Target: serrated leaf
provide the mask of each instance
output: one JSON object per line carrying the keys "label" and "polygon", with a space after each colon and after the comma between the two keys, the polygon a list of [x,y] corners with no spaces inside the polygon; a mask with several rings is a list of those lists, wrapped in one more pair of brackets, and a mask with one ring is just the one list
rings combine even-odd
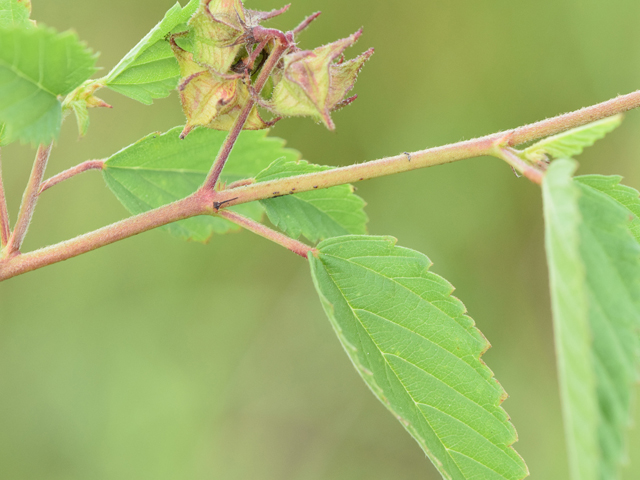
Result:
{"label": "serrated leaf", "polygon": [[[338,236],[352,234],[365,234],[368,219],[364,211],[365,202],[358,196],[353,193],[354,189],[351,185],[341,185],[336,187],[273,198],[261,201],[271,222],[290,236],[297,239],[302,234],[312,242]],[[310,164],[305,161],[293,162],[283,158],[275,162],[266,169],[258,174],[256,181],[261,182],[310,173],[323,171],[331,169],[331,167]]]}
{"label": "serrated leaf", "polygon": [[530,146],[522,152],[524,157],[532,161],[539,161],[544,159],[547,155],[553,158],[571,158],[581,154],[584,149],[591,146],[598,140],[603,138],[621,124],[623,117],[621,114],[591,123],[547,138]]}
{"label": "serrated leaf", "polygon": [[500,406],[507,395],[480,358],[490,345],[467,315],[464,305],[451,295],[453,288],[446,280],[429,271],[430,259],[418,252],[397,246],[393,237],[343,236],[319,243],[317,256],[310,255],[311,273],[325,310],[342,344],[357,370],[373,392],[416,440],[443,476],[452,480],[481,479],[522,479],[529,473],[524,462],[511,446],[518,438],[507,414]]}
{"label": "serrated leaf", "polygon": [[572,479],[615,479],[625,455],[625,432],[630,423],[631,403],[637,377],[640,351],[640,247],[629,230],[629,210],[612,197],[581,181],[573,181],[571,175],[575,169],[575,163],[565,159],[553,162],[546,176],[543,188],[547,229],[547,246],[558,354],[558,365]]}
{"label": "serrated leaf", "polygon": [[0,0],[0,28],[3,29],[14,27],[19,27],[24,28],[33,26],[29,19],[30,13],[28,5],[17,0]]}
{"label": "serrated leaf", "polygon": [[[204,128],[196,129],[182,141],[179,137],[182,127],[176,127],[164,134],[155,133],[120,151],[107,160],[103,173],[105,181],[116,196],[131,213],[138,214],[183,198],[195,192],[202,184],[227,133]],[[297,151],[284,148],[284,141],[266,136],[267,131],[242,132],[234,148],[221,177],[224,182],[231,182],[254,176],[277,158],[283,157],[294,160],[300,156]],[[220,234],[239,229],[235,224],[218,217],[201,216],[180,221],[167,226],[168,230],[181,238],[204,242],[214,233]],[[256,221],[261,219],[263,210],[258,201],[229,208]]]}
{"label": "serrated leaf", "polygon": [[187,28],[186,23],[199,6],[199,0],[192,0],[183,8],[178,2],[167,12],[162,20],[119,62],[103,81],[107,87],[144,104],[151,104],[153,99],[166,97],[176,88],[179,78],[179,68],[170,46],[164,38],[177,27],[184,24],[185,31]]}
{"label": "serrated leaf", "polygon": [[11,141],[18,139],[23,142],[37,143],[47,143],[58,137],[62,116],[62,108],[58,97],[66,95],[88,78],[94,73],[96,56],[82,44],[72,32],[56,33],[53,29],[40,28],[0,30],[0,122],[6,123],[5,136]]}
{"label": "serrated leaf", "polygon": [[621,205],[628,211],[630,223],[629,227],[634,238],[640,243],[640,194],[636,189],[620,184],[622,177],[618,176],[586,175],[577,177],[576,176],[575,180],[607,195]]}

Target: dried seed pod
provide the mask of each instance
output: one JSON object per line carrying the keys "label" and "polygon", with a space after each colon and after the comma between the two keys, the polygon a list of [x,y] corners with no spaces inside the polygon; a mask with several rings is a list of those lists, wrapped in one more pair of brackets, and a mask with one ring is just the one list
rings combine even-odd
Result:
{"label": "dried seed pod", "polygon": [[330,116],[331,112],[349,103],[355,98],[345,99],[346,94],[353,88],[360,70],[373,53],[373,48],[346,62],[339,61],[346,49],[354,44],[363,32],[361,30],[346,38],[310,51],[298,51],[287,55],[283,58],[284,64],[281,80],[276,84],[271,100],[267,104],[270,110],[279,115],[288,116],[309,116],[324,123],[330,130],[334,130],[335,126]]}

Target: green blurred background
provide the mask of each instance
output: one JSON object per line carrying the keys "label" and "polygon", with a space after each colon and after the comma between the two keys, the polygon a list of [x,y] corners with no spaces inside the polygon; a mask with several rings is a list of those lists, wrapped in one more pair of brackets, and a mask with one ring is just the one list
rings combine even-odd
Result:
{"label": "green blurred background", "polygon": [[[154,231],[0,284],[0,478],[10,480],[194,479],[399,480],[439,478],[419,448],[358,377],[336,339],[316,297],[305,262],[277,246],[245,232],[215,238],[207,245],[183,243],[161,231]],[[377,50],[357,84],[358,102],[335,115],[337,134],[304,119],[286,119],[273,130],[312,162],[338,166],[460,140],[518,126],[640,88],[640,3],[636,0],[441,1],[295,0],[290,12],[272,24],[287,29],[312,11],[323,10],[323,16],[301,39],[304,48],[342,38],[364,25],[365,33],[352,55],[373,46]],[[371,234],[394,234],[401,244],[428,254],[436,271],[449,279],[493,347],[484,358],[511,396],[505,405],[521,437],[515,447],[526,460],[535,479],[567,479],[554,361],[539,189],[495,159],[482,158],[361,183],[357,192],[367,200]],[[162,16],[174,0],[34,0],[34,18],[58,29],[74,28],[101,55],[99,63],[109,70]],[[49,175],[91,158],[103,158],[155,130],[163,131],[184,122],[176,95],[146,107],[105,90],[101,96],[116,108],[92,112],[90,135],[79,141],[73,120],[67,121],[50,163]],[[89,231],[127,215],[95,171],[48,191],[42,198],[24,248],[31,249]],[[630,185],[640,188],[640,113],[631,113],[621,128],[581,156],[581,173],[623,174]],[[5,182],[14,219],[34,153],[29,147],[11,146],[3,150]],[[632,461],[623,478],[637,480],[640,470],[640,429],[631,435]],[[282,5],[275,0],[252,0],[247,7],[268,10]]]}

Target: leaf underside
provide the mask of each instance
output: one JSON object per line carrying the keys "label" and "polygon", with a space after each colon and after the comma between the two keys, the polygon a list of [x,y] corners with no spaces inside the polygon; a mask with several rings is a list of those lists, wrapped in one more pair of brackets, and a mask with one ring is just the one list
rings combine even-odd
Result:
{"label": "leaf underside", "polygon": [[[301,234],[313,242],[337,236],[352,234],[365,234],[368,219],[364,211],[365,202],[358,196],[353,193],[354,188],[350,185],[343,185],[334,187],[274,198],[261,201],[271,222],[290,236],[297,239]],[[256,177],[256,182],[263,182],[288,177],[329,170],[331,167],[310,164],[305,161],[292,162],[283,158],[276,161]]]}
{"label": "leaf underside", "polygon": [[70,32],[58,33],[51,29],[41,27],[35,28],[13,28],[0,30],[0,111],[0,121],[6,124],[4,134],[5,142],[16,140],[31,144],[47,143],[58,137],[62,117],[62,108],[57,96],[64,96],[90,77],[95,71],[96,56],[80,42],[75,34]]}
{"label": "leaf underside", "polygon": [[629,229],[631,208],[637,208],[637,204],[630,200],[632,190],[618,184],[619,177],[588,176],[571,179],[576,164],[564,158],[552,163],[543,187],[545,205],[546,235],[560,384],[570,465],[573,479],[615,479],[625,456],[625,433],[630,423],[632,398],[637,376],[640,353],[640,246]]}
{"label": "leaf underside", "polygon": [[429,271],[431,261],[421,253],[396,246],[393,237],[345,236],[326,240],[318,245],[319,255],[310,257],[312,276],[325,310],[342,344],[357,370],[373,392],[417,441],[444,478],[456,480],[471,479],[522,479],[529,474],[524,462],[511,446],[518,438],[506,412],[499,406],[507,395],[480,358],[490,345],[467,315],[464,305],[451,295],[453,288],[447,281]]}
{"label": "leaf underside", "polygon": [[[228,133],[202,128],[195,130],[182,141],[179,137],[183,127],[176,127],[164,134],[152,134],[115,154],[106,161],[103,173],[106,183],[123,205],[133,214],[141,213],[181,199],[195,192],[203,183],[216,155]],[[227,183],[253,177],[276,159],[283,157],[293,161],[299,158],[299,152],[285,148],[282,139],[267,137],[267,131],[245,131],[240,136],[224,169],[221,180]],[[221,234],[240,229],[234,224],[220,217],[200,216],[173,223],[165,227],[173,234],[185,239],[206,242],[214,233]],[[258,201],[229,208],[258,221],[262,218],[263,210]]]}
{"label": "leaf underside", "polygon": [[525,157],[533,161],[538,161],[544,159],[547,155],[553,158],[572,158],[582,153],[584,149],[591,146],[598,140],[602,139],[609,133],[617,128],[622,122],[623,116],[620,114],[573,129],[544,139],[527,148],[522,152]]}
{"label": "leaf underside", "polygon": [[177,86],[180,74],[178,64],[168,42],[164,37],[182,25],[187,30],[186,23],[197,9],[199,4],[198,0],[191,0],[183,9],[178,2],[166,13],[162,21],[157,24],[118,64],[104,79],[106,86],[119,93],[145,104],[152,104],[154,99],[167,97]]}

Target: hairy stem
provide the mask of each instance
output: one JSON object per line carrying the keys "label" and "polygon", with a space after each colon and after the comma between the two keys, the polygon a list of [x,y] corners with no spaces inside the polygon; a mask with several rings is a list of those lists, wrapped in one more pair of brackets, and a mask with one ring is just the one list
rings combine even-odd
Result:
{"label": "hairy stem", "polygon": [[0,281],[55,263],[60,262],[79,255],[167,224],[176,221],[199,215],[211,214],[210,200],[197,193],[190,197],[139,215],[131,217],[113,224],[64,242],[32,252],[12,257],[0,262]]}
{"label": "hairy stem", "polygon": [[[226,207],[258,200],[350,183],[437,165],[445,164],[464,159],[487,155],[495,156],[504,160],[511,165],[515,160],[508,154],[503,152],[505,148],[536,140],[593,122],[640,106],[640,90],[596,105],[539,122],[504,132],[500,132],[479,138],[411,153],[405,153],[395,156],[320,172],[253,184],[220,192],[220,201]],[[528,166],[520,172],[535,183],[539,181],[537,170]]]}
{"label": "hairy stem", "polygon": [[227,206],[282,195],[331,186],[432,166],[483,155],[493,155],[502,158],[499,152],[508,147],[542,138],[635,108],[640,107],[640,90],[591,107],[508,131],[450,145],[368,162],[316,173],[245,186],[219,192],[199,190],[196,194],[175,203],[136,216],[73,239],[37,251],[0,260],[0,281],[48,265],[67,259],[165,224],[193,216],[212,214],[228,215],[228,212],[215,210],[214,204]]}
{"label": "hairy stem", "polygon": [[10,227],[10,222],[4,189],[3,183],[2,172],[2,166],[1,149],[0,152],[0,248],[4,248],[7,244],[9,240],[11,234]]}
{"label": "hairy stem", "polygon": [[512,148],[502,148],[497,151],[496,156],[504,160],[518,173],[524,176],[538,185],[542,185],[544,175],[543,172],[535,168],[520,158]]}
{"label": "hairy stem", "polygon": [[[244,106],[220,149],[212,167],[202,187],[205,190],[213,190],[236,142],[252,110],[256,104],[256,100],[250,97],[245,106]],[[253,88],[256,94],[260,94],[271,73],[284,53],[289,47],[277,41],[275,49],[270,54],[257,79]]]}
{"label": "hairy stem", "polygon": [[104,167],[105,160],[89,160],[62,172],[48,179],[40,185],[39,194],[43,193],[46,190],[61,182],[79,174],[91,170],[102,170]]}
{"label": "hairy stem", "polygon": [[7,246],[5,254],[10,255],[19,250],[26,235],[29,226],[37,203],[39,190],[43,179],[53,143],[47,146],[39,145],[30,178],[24,193],[16,224]]}
{"label": "hairy stem", "polygon": [[260,223],[250,219],[231,211],[220,211],[218,215],[229,220],[234,223],[252,232],[276,243],[305,258],[306,258],[309,251],[315,250],[314,248],[299,241],[291,238],[279,232],[275,231]]}

